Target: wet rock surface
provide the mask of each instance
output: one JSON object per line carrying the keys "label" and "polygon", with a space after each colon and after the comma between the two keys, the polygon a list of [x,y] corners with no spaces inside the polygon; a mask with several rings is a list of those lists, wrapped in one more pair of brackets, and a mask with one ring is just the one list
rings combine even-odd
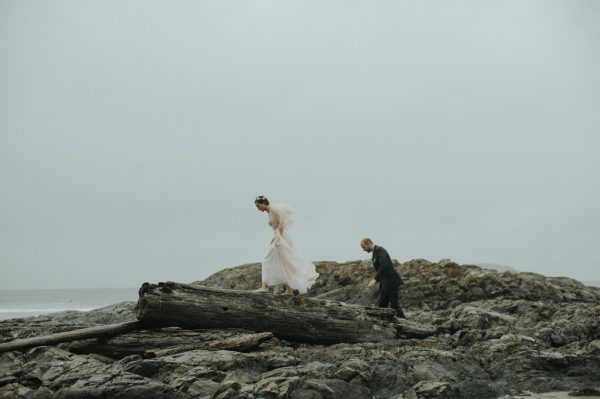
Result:
{"label": "wet rock surface", "polygon": [[[89,340],[0,354],[0,398],[345,398],[488,398],[517,396],[526,392],[571,392],[575,395],[596,395],[600,388],[600,290],[566,278],[552,278],[530,273],[502,273],[473,266],[460,266],[450,261],[432,263],[422,259],[396,265],[406,284],[401,287],[401,301],[409,320],[436,326],[437,334],[421,339],[397,339],[377,343],[313,345],[274,338],[247,352],[195,349],[156,358],[143,358],[146,350],[210,342],[253,332],[238,330],[187,330],[179,328],[147,329],[109,338]],[[70,312],[0,322],[0,342],[103,324],[135,320],[134,303],[123,303],[86,313]],[[372,306],[377,293],[365,287],[373,272],[371,262],[317,262],[317,270],[322,276],[306,295]],[[197,284],[239,290],[255,289],[260,283],[260,264],[251,264],[224,270]]]}

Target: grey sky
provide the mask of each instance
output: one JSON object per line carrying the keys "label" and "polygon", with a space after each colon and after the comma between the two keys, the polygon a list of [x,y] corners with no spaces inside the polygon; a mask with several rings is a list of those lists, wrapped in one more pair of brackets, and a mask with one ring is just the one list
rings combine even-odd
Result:
{"label": "grey sky", "polygon": [[0,1],[0,288],[136,286],[144,281],[194,281],[225,267],[262,260],[271,235],[265,215],[254,210],[253,199],[258,193],[296,208],[298,221],[292,233],[300,252],[312,260],[350,260],[366,257],[359,249],[359,239],[368,235],[399,260],[450,258],[460,263],[496,263],[550,275],[565,275],[586,281],[600,279],[600,1],[176,1]]}

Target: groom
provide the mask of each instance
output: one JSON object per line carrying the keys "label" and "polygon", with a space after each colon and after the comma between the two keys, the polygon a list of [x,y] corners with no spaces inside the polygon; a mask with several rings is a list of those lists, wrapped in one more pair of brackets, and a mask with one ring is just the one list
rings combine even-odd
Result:
{"label": "groom", "polygon": [[376,282],[380,282],[380,295],[377,307],[387,307],[388,305],[396,311],[398,317],[402,318],[406,318],[399,304],[398,296],[399,286],[403,284],[401,277],[394,267],[393,263],[388,253],[383,247],[375,245],[370,238],[364,238],[360,244],[363,250],[372,254],[372,262],[376,272],[375,278],[368,283],[368,287],[372,288]]}

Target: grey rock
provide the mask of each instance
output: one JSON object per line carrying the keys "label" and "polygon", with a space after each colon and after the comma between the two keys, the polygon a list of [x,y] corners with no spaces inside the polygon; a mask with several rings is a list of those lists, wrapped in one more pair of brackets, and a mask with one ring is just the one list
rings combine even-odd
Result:
{"label": "grey rock", "polygon": [[366,361],[358,359],[350,359],[341,363],[339,370],[334,374],[335,378],[343,380],[349,382],[356,378],[360,379],[362,383],[368,383],[371,381],[372,377],[371,367]]}
{"label": "grey rock", "polygon": [[269,397],[271,396],[280,399],[287,398],[292,391],[300,385],[301,379],[295,375],[290,377],[270,377],[262,379],[254,384],[254,392],[258,397],[264,396]]}
{"label": "grey rock", "polygon": [[449,399],[459,397],[455,391],[448,382],[430,381],[419,381],[412,389],[415,393],[417,398],[422,399],[436,398],[441,399]]}
{"label": "grey rock", "polygon": [[310,390],[318,392],[323,398],[328,399],[342,398],[351,399],[364,399],[370,397],[370,392],[365,386],[357,385],[353,385],[345,381],[334,379],[307,379],[301,387],[306,390]]}
{"label": "grey rock", "polygon": [[600,397],[600,386],[596,387],[593,387],[581,389],[577,390],[578,391],[569,392],[569,396],[576,396],[574,397],[581,396],[596,396]]}
{"label": "grey rock", "polygon": [[1,387],[0,388],[0,399],[11,399],[22,398],[26,397],[31,393],[31,389],[18,383],[14,382],[15,383],[9,383]]}

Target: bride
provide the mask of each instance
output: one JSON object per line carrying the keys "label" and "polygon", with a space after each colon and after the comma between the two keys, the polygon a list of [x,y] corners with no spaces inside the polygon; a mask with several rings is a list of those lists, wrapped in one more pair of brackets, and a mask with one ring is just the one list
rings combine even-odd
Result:
{"label": "bride", "polygon": [[268,252],[262,263],[262,287],[254,291],[263,292],[268,291],[268,287],[279,284],[284,284],[287,294],[291,294],[296,290],[301,293],[306,293],[308,289],[316,280],[318,275],[313,264],[301,256],[295,248],[288,232],[294,221],[293,216],[294,210],[287,205],[279,204],[270,205],[269,200],[263,196],[258,196],[255,200],[255,204],[258,210],[269,214],[269,224],[275,232],[270,244]]}

